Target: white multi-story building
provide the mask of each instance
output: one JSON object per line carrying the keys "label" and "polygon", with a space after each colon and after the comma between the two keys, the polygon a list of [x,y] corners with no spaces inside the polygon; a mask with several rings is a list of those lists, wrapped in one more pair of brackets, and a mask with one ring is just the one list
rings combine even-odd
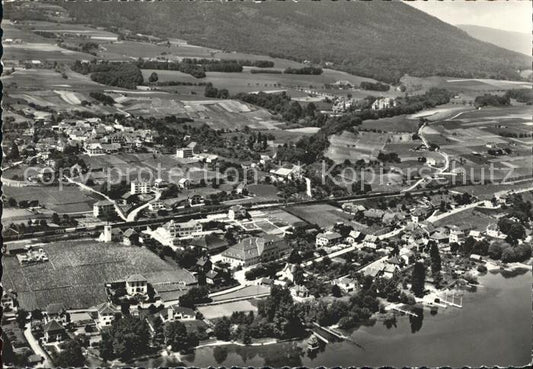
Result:
{"label": "white multi-story building", "polygon": [[371,107],[373,111],[374,110],[379,110],[391,108],[397,106],[397,101],[392,98],[383,98],[375,100]]}
{"label": "white multi-story building", "polygon": [[176,157],[179,158],[190,158],[194,156],[194,152],[193,148],[187,147],[183,148],[178,148],[176,151]]}
{"label": "white multi-story building", "polygon": [[113,202],[106,200],[96,202],[93,206],[93,213],[94,217],[98,217],[102,215],[106,215],[115,213],[115,207]]}
{"label": "white multi-story building", "polygon": [[148,182],[140,181],[132,181],[131,184],[130,193],[134,195],[137,194],[146,194],[150,192],[150,185]]}
{"label": "white multi-story building", "polygon": [[131,296],[139,294],[146,295],[148,290],[148,284],[147,279],[143,276],[139,274],[134,274],[125,279],[125,285],[127,294]]}

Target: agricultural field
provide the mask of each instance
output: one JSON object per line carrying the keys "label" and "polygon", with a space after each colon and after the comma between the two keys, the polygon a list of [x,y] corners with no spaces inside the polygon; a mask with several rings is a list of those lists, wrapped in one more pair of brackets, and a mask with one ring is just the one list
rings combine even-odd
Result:
{"label": "agricultural field", "polygon": [[119,244],[100,243],[90,240],[82,241],[65,241],[46,244],[42,246],[50,260],[49,262],[30,265],[22,267],[15,257],[4,257],[4,271],[2,281],[4,288],[11,288],[17,291],[21,308],[30,311],[36,308],[44,309],[49,303],[64,303],[66,308],[73,309],[91,307],[106,301],[104,286],[106,282],[114,281],[123,279],[130,275],[139,273],[145,276],[157,289],[157,283],[186,281],[190,283],[194,280],[191,274],[185,270],[179,269],[163,260],[145,248],[130,247]]}
{"label": "agricultural field", "polygon": [[282,209],[274,209],[272,210],[260,211],[252,212],[252,216],[256,217],[257,216],[266,216],[270,221],[279,226],[289,225],[291,226],[300,225],[304,222],[299,218]]}
{"label": "agricultural field", "polygon": [[[441,150],[449,154],[451,158],[460,161],[469,174],[471,170],[475,175],[471,176],[478,178],[483,170],[488,171],[492,167],[494,171],[494,179],[503,179],[512,169],[512,178],[530,175],[533,167],[533,160],[531,156],[531,151],[533,144],[530,125],[532,124],[530,110],[526,105],[504,108],[490,108],[464,112],[450,120],[446,120],[424,128],[424,134],[429,141],[440,145]],[[511,150],[510,154],[495,156],[488,153],[489,148],[505,148]]]}
{"label": "agricultural field", "polygon": [[316,205],[312,205],[294,206],[287,209],[288,212],[311,224],[315,224],[322,228],[325,228],[337,223],[343,223],[347,225],[351,225],[355,228],[361,226],[357,223],[352,221],[352,216],[342,211],[342,209],[326,204],[318,204]]}
{"label": "agricultural field", "polygon": [[448,217],[438,221],[434,223],[436,227],[445,226],[451,226],[459,224],[469,226],[473,229],[480,230],[485,230],[488,225],[493,223],[497,223],[498,220],[494,217],[483,213],[475,209],[470,209],[465,211],[457,213],[452,217]]}
{"label": "agricultural field", "polygon": [[[143,70],[143,75],[145,79],[153,72],[157,73],[160,81],[173,81],[198,83],[199,82],[212,83],[215,87],[220,89],[225,88],[232,94],[243,92],[272,91],[287,90],[291,96],[299,93],[295,89],[304,88],[311,88],[319,91],[332,93],[336,90],[324,90],[324,84],[332,84],[340,80],[346,80],[358,86],[361,81],[372,81],[371,79],[355,76],[342,72],[329,69],[324,69],[323,75],[305,75],[285,74],[251,73],[249,68],[244,68],[243,72],[237,73],[211,72],[206,72],[206,78],[198,79],[178,71],[154,70]],[[355,90],[349,92],[353,94],[358,91],[365,97],[377,92],[373,91],[367,91]],[[378,96],[393,96],[397,95],[396,91],[379,92]]]}
{"label": "agricultural field", "polygon": [[407,87],[407,92],[409,93],[426,91],[433,87],[441,88],[445,88],[452,91],[465,94],[467,96],[476,96],[485,93],[494,93],[500,91],[516,88],[531,88],[532,84],[527,82],[522,82],[486,79],[461,79],[449,77],[439,77],[435,76],[431,77],[423,77],[403,76],[400,82]]}
{"label": "agricultural field", "polygon": [[159,45],[146,42],[130,41],[119,41],[117,42],[108,43],[103,46],[105,50],[98,52],[98,56],[102,58],[111,58],[111,59],[119,57],[126,59],[136,59],[140,57],[145,58],[154,58],[160,56],[164,56],[172,60],[179,60],[183,58],[211,58],[213,54],[216,50],[198,46],[179,43],[173,43],[169,46],[163,45]]}
{"label": "agricultural field", "polygon": [[329,137],[330,145],[325,155],[336,163],[342,163],[347,159],[353,162],[362,159],[367,160],[375,160],[380,151],[382,151],[386,144],[389,136],[380,133],[366,132],[361,131],[358,135],[345,131],[339,135],[333,135]]}
{"label": "agricultural field", "polygon": [[56,186],[8,187],[4,185],[3,190],[4,194],[7,198],[12,197],[18,202],[25,200],[39,200],[39,204],[49,210],[62,214],[87,212],[92,211],[92,204],[99,200],[91,196],[90,193],[81,191],[77,186],[64,186],[61,190]]}

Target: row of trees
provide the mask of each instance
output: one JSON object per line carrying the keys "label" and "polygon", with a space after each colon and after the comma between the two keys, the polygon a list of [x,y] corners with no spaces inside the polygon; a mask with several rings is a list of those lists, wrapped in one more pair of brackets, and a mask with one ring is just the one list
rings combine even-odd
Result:
{"label": "row of trees", "polygon": [[284,70],[283,73],[288,74],[312,75],[319,75],[323,73],[323,69],[319,67],[307,66],[308,67],[296,68],[289,67]]}
{"label": "row of trees", "polygon": [[387,91],[390,89],[390,85],[378,82],[375,83],[364,81],[360,83],[360,88],[366,90],[383,91]]}

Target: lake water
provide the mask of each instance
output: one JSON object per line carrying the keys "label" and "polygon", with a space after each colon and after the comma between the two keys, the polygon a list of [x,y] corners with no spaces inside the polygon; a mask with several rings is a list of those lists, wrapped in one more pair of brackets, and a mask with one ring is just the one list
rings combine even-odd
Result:
{"label": "lake water", "polygon": [[[518,275],[512,276],[490,273],[478,279],[481,285],[476,292],[465,292],[462,309],[453,308],[441,309],[434,315],[426,308],[421,319],[398,316],[396,325],[388,328],[380,320],[371,326],[362,327],[351,333],[356,344],[347,341],[329,344],[312,355],[306,353],[305,342],[290,342],[260,347],[231,345],[201,348],[182,358],[185,365],[198,367],[217,366],[307,366],[311,367],[324,366],[411,366],[480,366],[484,365],[521,366],[530,362],[533,342],[531,293],[532,289],[531,271],[524,271]],[[146,367],[175,365],[179,363],[159,359],[141,364]]]}

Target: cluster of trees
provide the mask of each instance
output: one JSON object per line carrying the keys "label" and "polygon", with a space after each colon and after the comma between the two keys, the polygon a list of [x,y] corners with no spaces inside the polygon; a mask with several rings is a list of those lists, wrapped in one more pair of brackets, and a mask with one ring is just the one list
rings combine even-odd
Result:
{"label": "cluster of trees", "polygon": [[204,92],[204,96],[207,97],[223,99],[228,99],[229,97],[229,91],[226,89],[220,89],[213,87],[212,82],[211,84],[210,82],[206,84]]}
{"label": "cluster of trees", "polygon": [[303,309],[305,313],[305,318],[307,322],[311,322],[315,321],[321,325],[329,325],[338,324],[340,328],[345,329],[353,328],[359,324],[365,323],[372,315],[380,310],[380,306],[375,287],[372,282],[372,278],[364,278],[362,289],[350,297],[348,301],[335,300],[330,302],[322,300],[305,304]]}
{"label": "cluster of trees", "polygon": [[284,92],[277,94],[269,94],[262,92],[255,94],[251,94],[241,93],[236,95],[235,98],[247,103],[262,107],[276,114],[279,114],[285,121],[294,122],[298,122],[303,119],[307,120],[306,126],[317,126],[321,122],[325,121],[326,117],[317,111],[315,104],[311,103],[308,104],[304,107],[296,101],[291,101],[291,97]]}
{"label": "cluster of trees", "polygon": [[284,265],[284,263],[280,261],[272,261],[272,262],[260,264],[253,268],[249,270],[245,273],[246,280],[254,280],[261,277],[266,277],[274,279],[276,275],[276,273],[282,269]]}
{"label": "cluster of trees", "polygon": [[491,94],[485,94],[481,96],[477,96],[474,101],[474,105],[477,107],[492,106],[498,107],[511,105],[510,104],[510,96],[506,94],[502,96],[495,95]]}
{"label": "cluster of trees", "polygon": [[77,339],[71,339],[61,343],[61,352],[54,351],[51,358],[54,366],[59,367],[65,368],[70,367],[83,367],[85,364],[85,358],[83,354],[82,347],[82,343]]}
{"label": "cluster of trees", "polygon": [[192,308],[197,304],[206,303],[212,300],[208,297],[209,291],[204,285],[199,287],[194,287],[188,290],[186,294],[180,296],[179,301],[181,306]]}
{"label": "cluster of trees", "polygon": [[137,317],[129,316],[121,317],[117,315],[110,328],[102,332],[102,339],[100,343],[100,356],[107,361],[117,358],[127,362],[134,358],[150,353],[150,333],[149,328],[145,320]]}
{"label": "cluster of trees", "polygon": [[377,159],[383,162],[399,163],[401,161],[397,153],[392,152],[388,153],[380,152],[378,155]]}
{"label": "cluster of trees", "polygon": [[97,64],[93,62],[89,63],[83,63],[78,60],[77,59],[72,68],[73,71],[83,74],[90,74],[91,79],[96,82],[112,86],[121,87],[131,89],[135,89],[137,85],[142,85],[144,81],[141,71],[135,64],[129,63],[109,63],[105,62]]}
{"label": "cluster of trees", "polygon": [[518,241],[524,239],[526,236],[525,227],[519,222],[517,222],[507,217],[502,217],[498,222],[498,226],[500,231],[507,236],[506,240],[513,245],[517,245]]}
{"label": "cluster of trees", "polygon": [[360,88],[366,90],[383,91],[387,91],[390,89],[390,85],[378,82],[375,83],[364,81],[360,83]]}
{"label": "cluster of trees", "polygon": [[115,103],[114,99],[110,96],[106,94],[96,91],[94,92],[90,92],[89,96],[94,99],[99,101],[105,105],[112,105]]}
{"label": "cluster of trees", "polygon": [[531,89],[514,89],[507,91],[505,95],[506,96],[517,101],[522,103],[526,103],[527,105],[531,105],[533,102],[533,90]]}
{"label": "cluster of trees", "polygon": [[196,78],[205,78],[205,72],[204,67],[195,63],[190,59],[184,59],[180,62],[176,61],[163,61],[145,60],[140,58],[133,64],[140,69],[172,70],[179,71],[183,73],[189,74]]}
{"label": "cluster of trees", "polygon": [[[75,45],[60,41],[59,43],[58,41],[58,46],[59,46],[66,49],[74,51],[82,52],[96,56],[99,48],[99,44],[92,42],[84,42],[80,43],[77,45]],[[52,35],[48,32],[42,32],[41,35],[47,35],[44,37],[55,37]]]}
{"label": "cluster of trees", "polygon": [[193,331],[189,332],[186,327],[183,323],[178,321],[169,322],[164,325],[164,331],[165,345],[170,346],[172,350],[178,352],[182,351],[186,351],[198,345],[199,341],[198,335]]}
{"label": "cluster of trees", "polygon": [[287,74],[291,74],[312,75],[319,75],[323,73],[323,71],[321,67],[320,67],[306,66],[308,67],[296,68],[289,67],[284,70],[283,73]]}

